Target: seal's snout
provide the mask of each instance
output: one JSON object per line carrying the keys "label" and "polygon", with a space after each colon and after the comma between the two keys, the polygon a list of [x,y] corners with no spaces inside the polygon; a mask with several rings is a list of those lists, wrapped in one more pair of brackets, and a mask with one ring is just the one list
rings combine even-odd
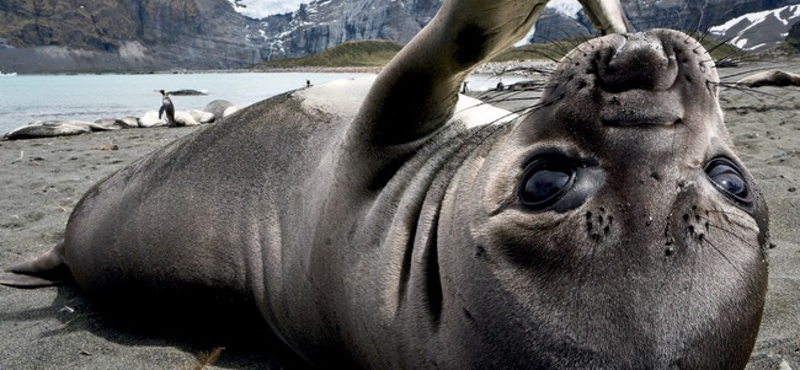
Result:
{"label": "seal's snout", "polygon": [[621,35],[621,44],[609,53],[607,57],[599,61],[598,70],[598,76],[606,92],[619,92],[633,89],[654,90],[661,91],[670,88],[675,81],[678,74],[678,67],[673,53],[666,50],[661,40],[655,35],[648,33],[631,34]]}

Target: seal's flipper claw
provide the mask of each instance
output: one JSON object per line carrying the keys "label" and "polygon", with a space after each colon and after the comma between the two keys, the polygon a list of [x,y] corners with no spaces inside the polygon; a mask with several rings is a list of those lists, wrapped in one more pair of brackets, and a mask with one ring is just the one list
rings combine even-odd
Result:
{"label": "seal's flipper claw", "polygon": [[63,244],[59,244],[55,248],[36,258],[7,268],[5,274],[0,275],[0,285],[3,285],[20,288],[35,288],[59,285],[63,285],[72,280],[72,275],[63,257]]}

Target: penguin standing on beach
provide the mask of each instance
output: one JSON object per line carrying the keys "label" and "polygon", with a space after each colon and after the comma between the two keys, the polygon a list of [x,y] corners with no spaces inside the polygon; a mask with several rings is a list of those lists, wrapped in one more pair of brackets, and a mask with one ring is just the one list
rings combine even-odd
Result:
{"label": "penguin standing on beach", "polygon": [[173,104],[170,98],[168,97],[169,93],[163,89],[159,91],[162,96],[161,107],[159,111],[159,120],[165,112],[168,125],[168,127],[177,127],[177,124],[175,120],[175,112]]}

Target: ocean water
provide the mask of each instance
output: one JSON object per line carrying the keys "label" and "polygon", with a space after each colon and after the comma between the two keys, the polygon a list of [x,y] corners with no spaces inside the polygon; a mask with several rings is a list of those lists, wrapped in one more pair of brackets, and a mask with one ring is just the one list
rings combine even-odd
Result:
{"label": "ocean water", "polygon": [[[0,77],[0,135],[34,121],[59,120],[77,120],[93,122],[105,118],[141,117],[146,111],[160,109],[161,96],[157,91],[162,89],[170,91],[188,89],[206,92],[206,96],[175,96],[171,98],[177,110],[201,109],[211,101],[219,99],[228,100],[239,106],[244,107],[275,95],[305,86],[306,80],[319,84],[339,79],[347,79],[369,75],[354,73],[294,73],[210,73],[188,74],[118,75],[21,75],[10,77]],[[474,90],[483,90],[493,88],[498,80],[492,76],[474,75],[469,77],[469,87]],[[508,82],[514,82],[520,78],[507,78]]]}
{"label": "ocean water", "polygon": [[98,119],[131,116],[139,117],[149,110],[160,109],[161,96],[157,91],[162,89],[170,91],[188,89],[206,92],[207,96],[175,96],[171,98],[177,110],[201,109],[211,101],[219,99],[228,100],[241,107],[246,106],[286,91],[303,87],[308,79],[314,84],[368,75],[351,73],[220,73],[129,75],[24,75],[0,77],[0,135],[32,121],[59,120],[69,119],[93,122]]}

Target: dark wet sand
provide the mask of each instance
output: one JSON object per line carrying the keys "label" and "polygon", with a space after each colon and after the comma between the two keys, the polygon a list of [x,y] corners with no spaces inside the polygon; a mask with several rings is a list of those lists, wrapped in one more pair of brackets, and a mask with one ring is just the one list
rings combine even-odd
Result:
{"label": "dark wet sand", "polygon": [[[76,288],[66,287],[25,290],[0,287],[0,369],[43,369],[58,368],[81,369],[193,369],[196,354],[225,346],[214,368],[236,369],[295,368],[291,363],[273,357],[287,350],[272,342],[236,341],[205,332],[200,322],[198,331],[187,335],[172,329],[151,328],[128,324],[129,316],[113,317],[101,312]],[[800,173],[800,87],[788,88],[761,88],[754,92],[724,89],[721,95],[728,126],[740,156],[756,178],[769,203],[773,247],[769,252],[770,274],[769,292],[759,338],[748,369],[780,369],[781,363],[800,370],[800,202],[797,191]],[[0,143],[0,266],[6,266],[35,256],[49,249],[63,238],[63,228],[73,206],[91,185],[117,169],[171,141],[202,128],[155,128],[96,133],[78,136]],[[765,67],[763,63],[721,70],[722,76]],[[800,74],[800,60],[773,62],[783,69]],[[98,148],[116,143],[120,150],[106,151]],[[514,104],[531,104],[523,99]]]}

